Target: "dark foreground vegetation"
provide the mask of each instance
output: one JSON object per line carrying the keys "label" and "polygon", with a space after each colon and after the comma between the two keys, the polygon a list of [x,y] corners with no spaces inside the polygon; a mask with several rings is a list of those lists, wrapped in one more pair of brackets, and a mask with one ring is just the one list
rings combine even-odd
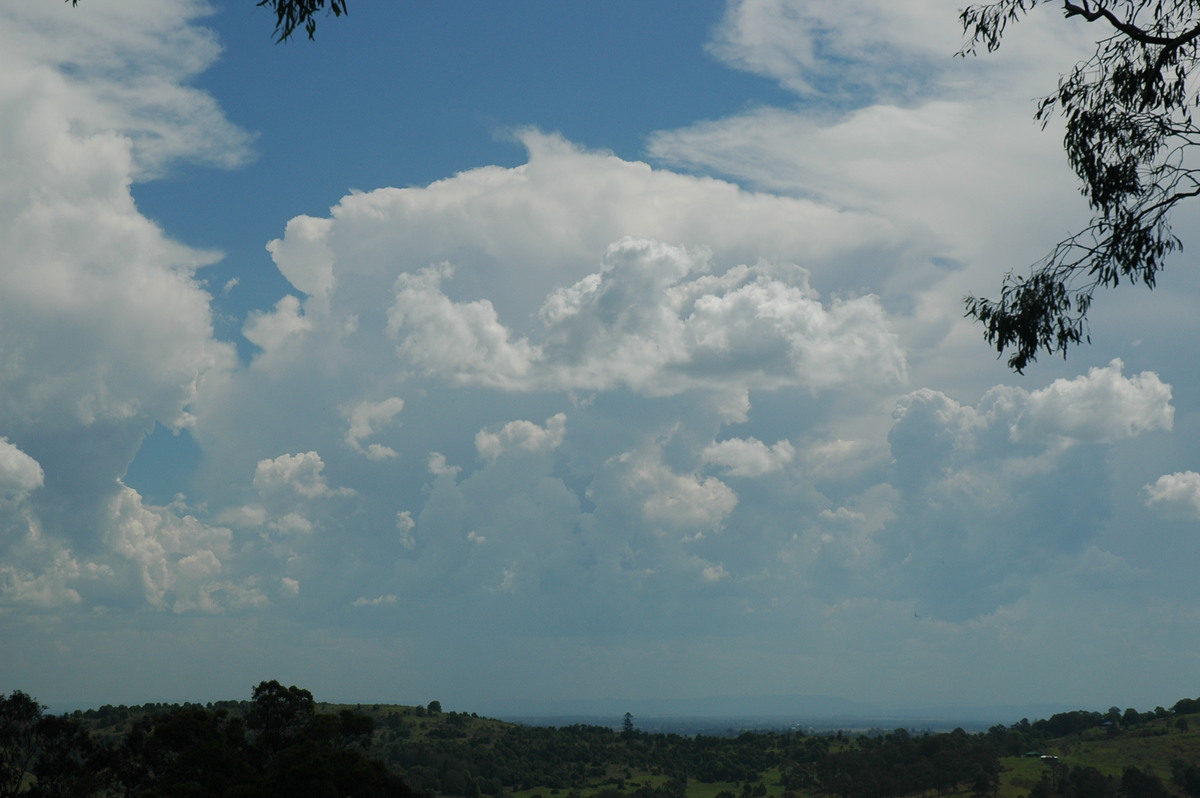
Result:
{"label": "dark foreground vegetation", "polygon": [[65,716],[47,715],[31,697],[18,691],[0,699],[0,796],[126,796],[130,798],[184,797],[279,798],[361,796],[407,798],[414,795],[403,779],[363,753],[370,743],[374,724],[369,717],[346,710],[318,715],[310,692],[271,681],[255,687],[251,702],[224,702],[219,706],[182,705],[106,708]]}
{"label": "dark foreground vegetation", "polygon": [[629,715],[616,726],[529,727],[443,710],[436,700],[423,707],[377,705],[349,707],[315,703],[310,692],[271,681],[255,687],[250,700],[178,705],[111,706],[54,716],[21,691],[0,697],[0,798],[11,796],[226,796],[230,798],[356,796],[446,796],[516,798],[887,798],[891,796],[991,796],[995,798],[1164,798],[1200,795],[1200,698],[1151,711],[1070,712],[970,734],[960,729],[940,734],[901,729],[889,732],[808,734],[798,731],[747,731],[720,736],[640,733]]}

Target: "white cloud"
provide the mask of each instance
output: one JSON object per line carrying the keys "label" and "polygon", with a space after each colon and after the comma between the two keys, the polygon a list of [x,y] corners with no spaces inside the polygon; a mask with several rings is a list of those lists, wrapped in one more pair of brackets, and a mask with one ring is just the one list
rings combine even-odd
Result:
{"label": "white cloud", "polygon": [[493,589],[495,592],[506,593],[513,593],[517,588],[518,575],[515,569],[509,568],[503,569],[501,582]]}
{"label": "white cloud", "polygon": [[444,455],[438,452],[431,452],[427,459],[427,468],[430,474],[437,476],[455,476],[461,471],[461,467],[449,465]]}
{"label": "white cloud", "polygon": [[[178,611],[201,611],[258,601],[254,593],[220,572],[221,537],[190,516],[178,519],[174,508],[149,508],[120,482],[146,434],[158,424],[178,429],[193,424],[191,410],[203,387],[221,379],[235,366],[234,347],[214,340],[210,299],[195,272],[219,257],[174,242],[139,211],[131,192],[133,182],[164,174],[179,160],[233,166],[246,161],[249,137],[227,122],[209,95],[186,84],[217,57],[213,34],[190,24],[204,9],[192,2],[169,3],[150,9],[134,1],[80,6],[0,2],[0,175],[0,236],[5,242],[0,262],[0,413],[0,494],[25,500],[18,513],[3,512],[0,522],[5,600],[62,607],[77,603],[93,608],[135,600]],[[179,528],[201,535],[195,546],[175,539]]]}
{"label": "white cloud", "polygon": [[777,79],[786,87],[801,94],[860,91],[903,93],[916,74],[927,71],[935,60],[946,59],[954,50],[938,44],[956,41],[959,31],[954,13],[936,0],[896,3],[873,0],[845,0],[835,5],[785,0],[736,0],[730,3],[709,49],[732,66]]}
{"label": "white cloud", "polygon": [[[758,108],[739,115],[654,134],[649,144],[650,153],[667,164],[725,174],[756,188],[819,198],[830,206],[873,214],[904,241],[875,259],[847,263],[839,277],[816,274],[838,286],[870,290],[888,298],[890,307],[908,306],[912,317],[892,320],[909,350],[979,341],[978,329],[962,319],[962,296],[968,292],[989,296],[1001,274],[1037,260],[1066,230],[1081,223],[1083,212],[1072,177],[1065,165],[1058,139],[1028,121],[1028,94],[1006,101],[985,95],[975,98],[930,100],[904,105],[873,105],[822,115],[807,109]],[[1044,196],[1050,206],[1026,202],[1030,195]],[[981,346],[962,355],[979,359]],[[970,187],[970,201],[963,201],[964,186]],[[979,91],[992,92],[990,83]]]}
{"label": "white cloud", "polygon": [[1038,8],[1010,31],[1000,52],[977,58],[953,58],[963,40],[955,11],[939,0],[904,3],[870,0],[818,5],[796,0],[731,1],[712,48],[731,65],[774,78],[805,98],[794,107],[752,107],[743,112],[653,134],[647,151],[663,164],[728,176],[750,187],[812,198],[828,206],[873,215],[904,241],[881,257],[847,266],[839,283],[881,295],[907,355],[910,376],[916,384],[973,392],[988,384],[971,382],[986,370],[977,365],[986,355],[978,326],[962,317],[963,295],[993,296],[1005,271],[1022,271],[1065,235],[1086,223],[1087,213],[1061,149],[1061,134],[1053,122],[1045,132],[1031,120],[1036,96],[1054,91],[1053,78],[1090,53],[1089,26],[1065,23],[1047,8]]}
{"label": "white cloud", "polygon": [[233,555],[232,534],[229,529],[207,525],[190,515],[179,516],[170,508],[146,506],[136,491],[124,487],[113,500],[109,509],[111,521],[109,540],[114,552],[124,557],[137,573],[147,603],[154,608],[171,610],[177,613],[219,613],[228,609],[264,606],[267,599],[252,586],[228,579],[223,563]]}
{"label": "white cloud", "polygon": [[402,547],[407,550],[413,550],[416,546],[416,542],[414,531],[416,527],[416,523],[412,516],[412,512],[407,510],[396,513],[396,528],[399,534],[399,540]]}
{"label": "white cloud", "polygon": [[158,175],[179,159],[230,167],[247,161],[251,136],[230,124],[210,95],[186,84],[216,60],[220,49],[212,32],[191,23],[207,10],[203,4],[189,0],[151,9],[138,2],[110,3],[98,8],[70,8],[13,2],[4,3],[5,23],[0,46],[10,67],[4,75],[10,85],[33,77],[56,84],[50,92],[43,83],[42,94],[50,102],[66,99],[60,110],[83,137],[119,137],[130,152],[133,174],[140,179]]}
{"label": "white cloud", "polygon": [[[786,191],[802,191],[848,207],[866,207],[891,213],[902,210],[897,201],[904,180],[920,208],[911,208],[913,215],[935,209],[951,211],[953,199],[930,190],[951,177],[924,173],[936,163],[946,164],[941,168],[969,167],[958,151],[973,130],[970,104],[938,100],[911,107],[878,105],[855,109],[833,118],[816,117],[794,109],[761,108],[731,117],[655,134],[649,144],[652,154],[673,164],[704,164],[762,187]],[[967,174],[979,173],[981,167],[967,168]]]}
{"label": "white cloud", "polygon": [[702,477],[696,474],[675,472],[660,460],[660,452],[655,447],[641,451],[622,454],[617,461],[623,464],[626,486],[631,494],[642,497],[641,510],[646,521],[653,527],[702,535],[706,532],[719,530],[738,502],[737,494],[720,480],[714,477]]}
{"label": "white cloud", "polygon": [[403,400],[395,396],[378,402],[360,401],[343,413],[349,424],[344,438],[347,445],[356,451],[363,454],[370,460],[376,461],[398,457],[398,453],[391,448],[378,443],[372,443],[363,448],[363,440],[375,434],[381,429],[393,424],[395,418],[404,408]]}
{"label": "white cloud", "polygon": [[1023,413],[1013,428],[1015,439],[1038,438],[1050,435],[1072,440],[1109,443],[1150,431],[1171,429],[1174,417],[1171,386],[1163,383],[1155,372],[1146,372],[1127,378],[1122,373],[1124,363],[1114,360],[1105,367],[1089,369],[1088,373],[1069,380],[1060,379],[1043,389],[1030,393],[1025,400]]}
{"label": "white cloud", "polygon": [[440,289],[441,283],[454,274],[451,264],[444,263],[413,274],[402,274],[397,278],[395,299],[388,311],[388,330],[397,340],[397,350],[407,360],[426,371],[444,374],[460,382],[478,382],[486,386],[502,388],[519,387],[520,380],[530,369],[535,350],[523,339],[510,341],[510,333],[500,322],[492,304],[488,299],[455,304]]}
{"label": "white cloud", "polygon": [[288,221],[284,238],[272,240],[266,247],[285,278],[298,290],[312,297],[323,299],[334,289],[333,253],[324,242],[333,222],[329,219],[320,219],[308,216],[299,216]]}
{"label": "white cloud", "polygon": [[351,605],[357,607],[388,606],[396,604],[398,600],[397,596],[392,594],[378,596],[373,598],[360,597],[351,602]]}
{"label": "white cloud", "polygon": [[0,377],[0,422],[45,428],[128,419],[186,423],[185,408],[204,374],[230,366],[233,350],[212,340],[208,297],[193,279],[193,270],[215,258],[169,241],[158,227],[138,213],[130,193],[131,178],[160,170],[173,158],[231,151],[238,137],[205,94],[176,82],[204,68],[216,54],[210,35],[187,24],[198,8],[178,6],[168,13],[142,15],[126,6],[86,10],[7,3],[0,47],[5,63],[0,85],[0,116],[6,120],[5,145],[0,154],[6,180],[0,186],[0,233],[6,244],[0,256],[0,338],[4,338],[6,367]]}
{"label": "white cloud", "polygon": [[264,495],[281,492],[294,493],[306,499],[315,499],[353,491],[346,488],[330,489],[323,475],[325,465],[318,452],[310,451],[296,454],[284,454],[272,459],[263,459],[258,463],[253,480],[254,487]]}
{"label": "white cloud", "polygon": [[[986,58],[979,64],[952,58],[966,42],[956,8],[940,0],[915,0],[899,3],[882,0],[846,0],[835,5],[792,0],[731,0],[708,49],[733,67],[774,79],[799,95],[869,102],[885,98],[902,98],[935,90],[950,94],[961,91],[968,77],[993,74]],[[987,57],[1007,68],[1004,74],[1011,83],[1029,73],[1054,75],[1054,64],[1073,64],[1072,49],[1086,48],[1090,32],[1086,26],[1063,24],[1054,14],[1039,10],[1010,31],[1000,52]]]}
{"label": "white cloud", "polygon": [[482,429],[476,434],[475,441],[476,448],[481,458],[494,461],[503,455],[505,451],[515,449],[534,454],[553,450],[561,446],[566,428],[566,414],[558,413],[548,419],[544,427],[540,427],[532,422],[521,420],[506,423],[499,431],[494,433]]}
{"label": "white cloud", "polygon": [[[1169,429],[1172,416],[1170,389],[1151,372],[1125,378],[1119,360],[1103,368],[1032,391],[1001,385],[989,390],[975,406],[962,404],[940,392],[923,389],[900,398],[895,415],[896,422],[889,436],[894,461],[888,481],[900,493],[895,519],[876,539],[887,556],[901,563],[905,587],[923,596],[924,612],[956,620],[993,610],[1028,588],[1034,576],[1050,567],[1055,558],[1084,556],[1120,491],[1110,466],[1096,450],[1150,430]],[[1152,505],[1160,491],[1149,489]]]}
{"label": "white cloud", "polygon": [[217,523],[246,527],[260,527],[265,525],[270,517],[266,509],[260,505],[244,505],[223,510],[216,517]]}
{"label": "white cloud", "polygon": [[[528,161],[517,168],[476,168],[422,188],[384,189],[345,196],[319,224],[305,219],[290,226],[271,252],[296,289],[321,285],[246,325],[265,353],[197,405],[197,437],[206,453],[202,480],[241,506],[247,499],[224,487],[225,474],[249,472],[283,452],[319,451],[339,483],[357,488],[354,522],[292,503],[268,504],[270,522],[293,511],[322,529],[320,535],[269,538],[280,558],[295,550],[287,575],[304,581],[304,601],[318,601],[333,584],[333,561],[378,595],[421,596],[426,589],[451,590],[464,607],[500,586],[534,618],[568,629],[567,607],[587,605],[575,622],[610,626],[623,617],[608,604],[701,589],[705,568],[724,586],[741,585],[765,571],[803,578],[812,562],[813,517],[829,504],[799,467],[811,439],[852,427],[862,439],[882,436],[887,424],[835,421],[839,408],[887,405],[907,378],[906,355],[882,301],[862,288],[861,275],[905,260],[906,234],[873,215],[829,209],[812,201],[747,192],[728,182],[683,175],[577,147],[556,136],[525,131]],[[384,426],[352,416],[361,402],[403,395],[403,410]],[[398,454],[375,468],[355,454],[377,441]],[[882,439],[846,473],[881,468]],[[256,420],[281,408],[296,423],[266,426]],[[728,480],[755,474],[771,479],[745,479],[735,493]],[[730,424],[750,424],[745,432],[721,433]],[[288,487],[273,498],[304,498]]]}
{"label": "white cloud", "polygon": [[854,499],[852,506],[841,506],[834,509],[823,509],[818,515],[824,526],[837,530],[842,534],[848,533],[862,540],[884,529],[890,523],[897,519],[896,514],[900,497],[890,485],[880,485],[872,488]]}
{"label": "white cloud", "polygon": [[9,496],[20,498],[44,484],[44,472],[39,463],[3,437],[0,437],[0,497]]}
{"label": "white cloud", "polygon": [[[386,189],[348,195],[333,208],[327,228],[307,222],[290,242],[287,233],[274,252],[282,273],[305,272],[310,261],[332,262],[331,314],[340,319],[338,299],[369,308],[379,293],[395,287],[397,275],[406,275],[400,289],[436,298],[436,287],[449,281],[452,263],[454,281],[465,285],[464,297],[472,302],[471,335],[494,341],[496,318],[525,319],[552,290],[571,285],[594,271],[607,246],[624,237],[706,246],[714,264],[800,263],[819,275],[836,274],[849,254],[894,244],[899,239],[895,228],[863,214],[833,210],[812,201],[747,192],[728,182],[679,174],[578,147],[558,137],[530,130],[518,134],[529,155],[527,163],[512,169],[489,167],[467,171],[422,188]],[[422,308],[404,305],[402,311],[423,314]],[[518,335],[506,345],[516,348],[523,335]]]}
{"label": "white cloud", "polygon": [[312,533],[315,527],[310,519],[298,513],[290,512],[270,521],[266,526],[284,535],[307,535]]}
{"label": "white cloud", "polygon": [[[1040,447],[1090,443],[1111,443],[1150,431],[1171,429],[1174,415],[1170,388],[1151,371],[1125,378],[1120,360],[1114,360],[1107,367],[1090,369],[1087,375],[1057,380],[1045,388],[1033,391],[1007,386],[997,386],[986,393],[977,407],[962,405],[939,392],[924,388],[901,399],[895,413],[898,424],[892,435],[893,451],[910,440],[899,436],[899,428],[913,427],[913,442],[926,449],[934,448],[963,462],[981,453],[979,447],[995,445],[994,436],[1002,430],[1013,443],[1032,443]],[[917,418],[923,419],[919,426],[915,424]]]}
{"label": "white cloud", "polygon": [[1146,505],[1155,511],[1168,517],[1175,516],[1193,519],[1200,519],[1200,474],[1192,471],[1185,471],[1160,476],[1153,484],[1146,485],[1143,489]]}
{"label": "white cloud", "polygon": [[12,537],[21,536],[6,553],[5,560],[0,566],[0,606],[26,606],[47,610],[81,603],[82,599],[78,589],[80,577],[96,575],[111,576],[111,572],[102,567],[80,562],[70,551],[53,541],[45,539],[36,522],[27,517],[18,519],[0,516],[6,533]]}
{"label": "white cloud", "polygon": [[233,350],[211,339],[211,317],[207,296],[192,279],[192,269],[210,258],[167,241],[156,227],[136,213],[119,160],[102,148],[63,133],[59,142],[41,140],[4,152],[15,163],[43,164],[52,155],[31,150],[59,145],[81,161],[80,169],[62,163],[70,178],[54,191],[24,191],[8,182],[0,190],[13,201],[0,200],[0,227],[7,244],[0,258],[0,333],[6,341],[7,368],[1,378],[0,419],[45,428],[150,419],[173,425],[186,424],[185,406],[194,398],[198,383],[208,373],[230,367]]}
{"label": "white cloud", "polygon": [[731,476],[758,477],[778,470],[791,463],[795,457],[795,448],[786,440],[782,440],[773,445],[769,446],[754,438],[745,439],[731,438],[712,444],[705,448],[701,454],[703,460],[726,468]]}
{"label": "white cloud", "polygon": [[877,466],[888,459],[889,455],[886,448],[881,441],[859,438],[849,440],[838,438],[833,440],[813,441],[799,450],[798,455],[800,461],[807,472],[821,475],[827,478],[840,479],[854,476]]}
{"label": "white cloud", "polygon": [[399,354],[422,370],[460,382],[510,390],[610,390],[623,384],[648,395],[669,395],[694,388],[772,389],[790,385],[828,387],[851,382],[903,380],[905,359],[875,297],[836,300],[825,308],[808,285],[808,273],[800,267],[738,266],[720,275],[708,275],[707,257],[655,241],[626,239],[609,246],[601,270],[549,295],[541,309],[545,343],[537,344],[511,335],[487,300],[455,304],[441,291],[440,282],[453,273],[447,265],[398,278],[396,299],[389,311],[389,331],[397,338]]}
{"label": "white cloud", "polygon": [[278,301],[273,311],[252,313],[243,327],[243,336],[264,351],[256,358],[259,365],[270,364],[290,351],[293,357],[299,352],[304,334],[313,329],[313,323],[303,312],[300,301],[292,295],[287,295]]}

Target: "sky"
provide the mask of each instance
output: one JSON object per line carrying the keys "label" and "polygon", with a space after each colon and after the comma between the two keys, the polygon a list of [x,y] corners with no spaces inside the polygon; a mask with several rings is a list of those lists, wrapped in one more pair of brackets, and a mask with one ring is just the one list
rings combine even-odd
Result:
{"label": "sky", "polygon": [[[266,678],[306,687],[320,700],[425,703],[481,712],[499,700],[641,700],[714,696],[826,695],[885,705],[1057,704],[1151,709],[1199,692],[1200,375],[1195,367],[1200,282],[1185,248],[1151,291],[1124,288],[1096,300],[1089,344],[1013,374],[962,312],[964,295],[996,296],[1006,271],[1022,271],[1089,218],[1055,129],[1033,122],[1035,103],[1089,48],[1097,31],[1041,5],[990,56],[959,58],[958,4],[944,0],[698,0],[354,2],[347,18],[318,18],[317,40],[273,44],[271,15],[248,0],[85,0],[69,3],[0,0],[0,536],[0,693],[20,689],[53,706],[244,698]],[[1174,221],[1185,244],[1200,241],[1200,215],[1184,207]]]}

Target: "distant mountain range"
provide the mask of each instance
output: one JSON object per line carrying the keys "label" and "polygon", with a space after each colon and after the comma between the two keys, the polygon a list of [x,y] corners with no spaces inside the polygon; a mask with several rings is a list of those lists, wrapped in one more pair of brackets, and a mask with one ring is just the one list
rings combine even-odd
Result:
{"label": "distant mountain range", "polygon": [[786,695],[782,696],[718,696],[690,699],[594,699],[590,700],[500,699],[481,702],[470,709],[481,714],[502,719],[539,725],[563,725],[582,722],[613,726],[619,726],[625,712],[630,712],[639,726],[645,728],[683,720],[725,721],[736,727],[794,726],[824,728],[944,728],[985,729],[996,724],[1010,725],[1024,718],[1035,720],[1082,707],[1060,704],[997,705],[989,706],[886,706],[861,703],[849,699],[815,695]]}
{"label": "distant mountain range", "polygon": [[[908,729],[946,731],[959,727],[969,731],[983,731],[997,724],[1008,726],[1024,718],[1034,721],[1077,709],[1104,711],[1108,707],[1085,707],[1063,704],[1018,704],[979,706],[889,705],[864,703],[842,698],[818,695],[785,695],[777,696],[716,696],[688,699],[490,699],[462,705],[452,700],[444,701],[445,708],[527,725],[562,726],[580,723],[620,728],[625,712],[632,713],[637,729],[650,732],[721,733],[730,730],[801,728],[823,730]],[[73,703],[49,706],[50,712],[59,713],[96,707],[100,704]]]}

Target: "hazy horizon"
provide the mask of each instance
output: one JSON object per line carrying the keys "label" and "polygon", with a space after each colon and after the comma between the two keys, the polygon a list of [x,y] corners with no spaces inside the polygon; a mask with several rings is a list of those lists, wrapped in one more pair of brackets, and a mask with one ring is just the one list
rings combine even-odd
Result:
{"label": "hazy horizon", "polygon": [[[553,726],[584,724],[622,728],[626,711],[631,714],[636,729],[653,733],[723,733],[731,729],[801,729],[815,732],[907,728],[945,732],[960,727],[970,731],[983,731],[996,724],[1009,726],[1023,719],[1033,721],[1076,710],[1103,712],[1107,707],[1082,707],[1058,704],[1041,704],[986,706],[924,706],[900,703],[876,705],[827,696],[715,696],[691,699],[595,699],[588,701],[521,699],[488,700],[477,706],[461,706],[452,701],[437,700],[443,711],[469,713],[524,725]],[[314,696],[318,704],[361,706],[424,706],[430,702],[359,699],[330,702]],[[61,714],[98,708],[112,702],[85,702],[46,707],[50,713]]]}

